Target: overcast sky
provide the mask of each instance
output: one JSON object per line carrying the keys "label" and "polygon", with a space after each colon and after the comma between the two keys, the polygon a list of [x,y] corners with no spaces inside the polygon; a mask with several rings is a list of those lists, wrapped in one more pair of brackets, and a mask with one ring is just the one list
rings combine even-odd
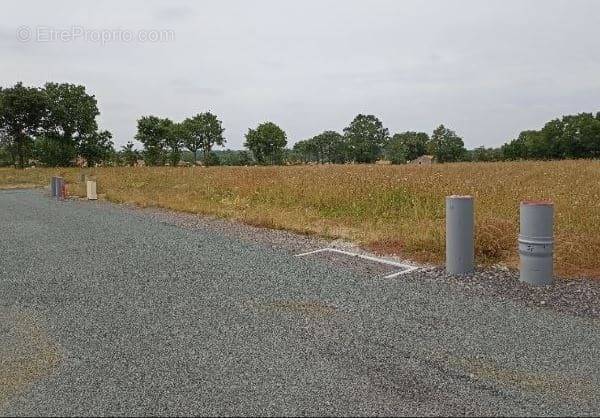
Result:
{"label": "overcast sky", "polygon": [[[82,83],[99,100],[101,128],[111,130],[118,146],[134,138],[138,117],[150,114],[179,120],[210,109],[222,118],[229,148],[241,148],[247,129],[269,119],[286,130],[290,144],[325,130],[343,130],[357,113],[376,114],[392,133],[409,130],[430,132],[442,122],[464,138],[467,147],[500,145],[523,130],[541,127],[545,121],[569,113],[600,111],[600,0],[481,1],[322,0],[150,1],[16,1],[3,2],[0,17],[0,81],[5,87],[19,81],[36,86],[48,81]],[[148,41],[147,37],[163,37],[161,42]]]}

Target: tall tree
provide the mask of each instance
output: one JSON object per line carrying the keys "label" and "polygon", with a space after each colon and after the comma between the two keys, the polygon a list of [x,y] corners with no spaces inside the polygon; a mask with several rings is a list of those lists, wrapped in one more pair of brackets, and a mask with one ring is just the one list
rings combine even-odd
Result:
{"label": "tall tree", "polygon": [[404,164],[408,161],[407,155],[408,153],[406,145],[398,136],[400,134],[395,134],[385,146],[385,154],[387,159],[393,164]]}
{"label": "tall tree", "polygon": [[527,136],[530,134],[535,134],[535,131],[524,131],[520,133],[519,137],[503,145],[501,148],[503,159],[508,160],[515,160],[524,159],[528,158],[527,145]]}
{"label": "tall tree", "polygon": [[388,140],[389,132],[383,125],[379,119],[372,115],[368,115],[358,114],[348,127],[344,128],[344,134],[348,142],[349,150],[353,160],[358,163],[373,163],[380,157],[383,147]]}
{"label": "tall tree", "polygon": [[[0,165],[6,166],[8,165],[12,166],[16,166],[16,158],[13,146],[13,142],[11,138],[6,131],[6,130],[0,127],[0,155],[1,153],[0,161]],[[1,95],[1,89],[0,87],[0,97]]]}
{"label": "tall tree", "polygon": [[306,163],[314,161],[318,161],[317,151],[314,142],[309,139],[307,140],[302,140],[295,143],[293,147],[293,153],[290,157],[293,163],[299,162]]}
{"label": "tall tree", "polygon": [[112,134],[107,131],[102,131],[98,132],[94,132],[85,136],[79,141],[78,150],[78,154],[86,160],[88,167],[93,167],[101,163],[108,162],[114,153],[114,145],[112,141]]}
{"label": "tall tree", "polygon": [[453,131],[441,125],[435,129],[428,144],[429,153],[435,157],[437,162],[441,163],[461,161],[466,156],[466,151],[463,140]]}
{"label": "tall tree", "polygon": [[282,129],[272,122],[266,122],[261,124],[255,129],[249,129],[247,134],[245,135],[246,141],[244,144],[253,154],[259,164],[280,164],[283,159],[283,153],[284,149],[287,144],[286,135]]}
{"label": "tall tree", "polygon": [[144,145],[144,158],[147,165],[160,165],[164,164],[165,158],[165,150],[168,139],[172,132],[172,121],[154,116],[145,116],[138,120],[137,127],[137,132],[135,139]]}
{"label": "tall tree", "polygon": [[88,94],[84,86],[65,83],[45,83],[44,90],[47,97],[48,113],[43,124],[43,136],[45,143],[43,149],[54,150],[54,158],[41,154],[46,165],[63,166],[71,165],[75,158],[81,141],[86,139],[98,138],[96,118],[99,114],[96,98]]}
{"label": "tall tree", "polygon": [[134,147],[134,143],[130,141],[124,146],[122,146],[121,153],[121,158],[123,162],[127,165],[131,166],[135,166],[140,156],[138,151]]}
{"label": "tall tree", "polygon": [[427,153],[427,144],[429,140],[428,134],[423,132],[414,132],[409,131],[395,134],[390,140],[390,147],[396,150],[402,150],[403,153],[406,160],[411,161]]}
{"label": "tall tree", "polygon": [[167,135],[165,139],[165,144],[167,151],[167,158],[171,166],[177,166],[181,160],[182,153],[181,149],[183,146],[183,129],[181,124],[177,123],[173,123],[172,121],[168,120],[168,122],[164,121],[167,127]]}
{"label": "tall tree", "polygon": [[337,132],[333,131],[326,131],[314,137],[310,141],[315,141],[315,146],[318,151],[319,158],[319,162],[338,163],[343,163],[347,161],[349,152],[348,145],[345,137]]}
{"label": "tall tree", "polygon": [[47,100],[46,96],[42,90],[38,88],[28,87],[23,86],[22,83],[18,83],[10,88],[0,89],[0,129],[3,133],[7,149],[11,155],[13,160],[20,168],[24,168],[31,154],[33,144],[34,136],[38,134],[41,128],[42,123],[47,115]]}
{"label": "tall tree", "polygon": [[205,164],[209,161],[209,155],[214,145],[222,146],[226,142],[223,136],[224,130],[222,126],[222,122],[213,114],[209,112],[205,112],[184,120],[182,124],[183,130],[183,141],[186,148],[194,154],[194,165],[197,161],[197,151],[203,150],[203,160]]}

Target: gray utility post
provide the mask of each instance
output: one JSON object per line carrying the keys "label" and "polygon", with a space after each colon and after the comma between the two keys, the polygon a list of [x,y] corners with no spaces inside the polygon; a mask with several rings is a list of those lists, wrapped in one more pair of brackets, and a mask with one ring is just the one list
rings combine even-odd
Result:
{"label": "gray utility post", "polygon": [[552,202],[546,201],[523,201],[520,206],[520,234],[518,239],[520,259],[520,281],[533,285],[541,286],[551,284],[553,280],[553,249],[554,245],[553,230],[553,223],[554,207]]}
{"label": "gray utility post", "polygon": [[474,200],[472,196],[448,196],[446,199],[446,269],[449,274],[467,274],[474,272]]}
{"label": "gray utility post", "polygon": [[62,201],[65,197],[65,183],[63,178],[56,176],[58,177],[54,177],[54,180],[55,194],[52,196]]}
{"label": "gray utility post", "polygon": [[65,197],[64,194],[64,180],[62,177],[58,176],[53,176],[51,180],[51,196],[54,198],[58,199],[62,199]]}
{"label": "gray utility post", "polygon": [[55,176],[54,175],[51,179],[51,196],[52,198],[56,198],[57,196],[57,177]]}

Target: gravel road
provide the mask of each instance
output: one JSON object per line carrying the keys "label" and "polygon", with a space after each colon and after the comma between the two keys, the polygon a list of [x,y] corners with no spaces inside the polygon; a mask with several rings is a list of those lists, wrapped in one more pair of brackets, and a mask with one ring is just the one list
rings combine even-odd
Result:
{"label": "gravel road", "polygon": [[466,278],[447,278],[440,269],[424,269],[386,280],[387,269],[355,258],[316,254],[300,258],[293,255],[331,245],[323,241],[279,231],[260,230],[235,223],[87,201],[53,201],[41,190],[0,191],[0,415],[573,415],[600,415],[600,321],[598,317],[598,286],[591,281],[533,291],[517,286],[512,272],[488,270]]}

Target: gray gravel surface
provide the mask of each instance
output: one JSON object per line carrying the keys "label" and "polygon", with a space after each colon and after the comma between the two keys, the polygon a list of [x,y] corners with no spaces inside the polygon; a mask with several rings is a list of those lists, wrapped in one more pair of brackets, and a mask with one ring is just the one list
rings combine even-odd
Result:
{"label": "gray gravel surface", "polygon": [[[592,282],[570,286],[587,291],[572,292],[567,284],[528,293],[514,281],[514,273],[498,269],[480,272],[469,278],[446,277],[440,269],[425,269],[387,280],[377,268],[364,268],[359,260],[315,256],[299,258],[293,254],[330,245],[324,241],[283,232],[257,229],[229,222],[80,201],[55,202],[39,191],[0,191],[0,384],[0,415],[599,415],[600,409],[600,323],[596,317],[597,288]],[[585,301],[586,307],[577,311],[578,301]]]}

